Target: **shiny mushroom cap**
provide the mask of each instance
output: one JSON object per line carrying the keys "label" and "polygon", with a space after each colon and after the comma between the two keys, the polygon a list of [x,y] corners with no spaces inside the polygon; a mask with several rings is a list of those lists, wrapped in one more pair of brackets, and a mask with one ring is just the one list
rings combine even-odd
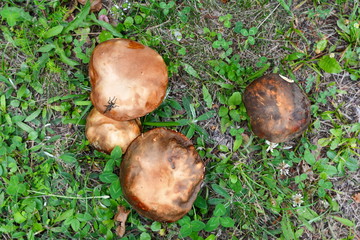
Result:
{"label": "shiny mushroom cap", "polygon": [[98,150],[109,154],[115,146],[120,146],[124,154],[130,144],[136,137],[140,135],[141,131],[140,126],[140,121],[136,119],[127,121],[117,121],[107,117],[102,114],[94,108],[90,112],[87,118],[85,132],[87,138],[92,146]]}
{"label": "shiny mushroom cap", "polygon": [[285,142],[301,135],[304,130],[306,130],[310,122],[310,104],[309,100],[305,94],[296,83],[283,76],[276,74],[269,74],[255,80],[248,86],[246,88],[243,99],[247,112],[250,118],[250,124],[255,135],[274,143]]}
{"label": "shiny mushroom cap", "polygon": [[157,108],[161,103],[165,97],[168,80],[167,68],[161,56],[155,51],[148,47],[134,41],[126,39],[111,39],[96,46],[92,54],[89,66],[89,73],[92,89],[90,97],[95,108],[100,112],[108,117],[121,121],[133,119],[143,116]]}
{"label": "shiny mushroom cap", "polygon": [[141,135],[133,141],[123,159],[120,168],[120,180],[124,196],[127,200],[138,213],[153,220],[164,222],[172,222],[176,221],[186,214],[191,208],[196,198],[203,180],[205,168],[203,163],[190,140],[180,133],[162,128],[156,128]]}

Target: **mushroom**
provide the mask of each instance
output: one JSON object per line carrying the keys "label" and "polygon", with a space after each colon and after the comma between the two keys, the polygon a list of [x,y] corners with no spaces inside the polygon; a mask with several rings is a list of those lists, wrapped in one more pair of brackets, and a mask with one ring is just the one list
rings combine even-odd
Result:
{"label": "mushroom", "polygon": [[134,119],[143,116],[157,108],[162,102],[165,96],[168,82],[168,77],[167,68],[162,57],[154,50],[137,42],[127,39],[116,38],[103,42],[96,46],[92,54],[89,66],[89,73],[92,89],[90,97],[95,108],[100,112],[110,118],[120,121]]}
{"label": "mushroom", "polygon": [[86,136],[90,143],[92,145],[98,150],[109,154],[115,146],[120,146],[123,153],[125,153],[130,143],[141,133],[140,126],[140,121],[137,119],[126,121],[117,121],[113,119],[107,117],[102,114],[94,108],[90,112],[87,118],[86,124],[85,131]]}
{"label": "mushroom", "polygon": [[204,164],[195,149],[191,141],[182,134],[174,131],[163,128],[155,128],[139,136],[132,142],[123,158],[120,168],[120,180],[123,193],[125,198],[140,215],[144,216],[156,221],[167,222],[172,222],[176,221],[182,217],[190,210],[197,195],[204,177]]}
{"label": "mushroom", "polygon": [[244,93],[243,100],[248,114],[250,118],[250,124],[255,135],[274,143],[284,142],[299,136],[306,130],[310,122],[310,102],[305,94],[296,83],[289,79],[278,74],[268,74],[257,79],[247,86]]}

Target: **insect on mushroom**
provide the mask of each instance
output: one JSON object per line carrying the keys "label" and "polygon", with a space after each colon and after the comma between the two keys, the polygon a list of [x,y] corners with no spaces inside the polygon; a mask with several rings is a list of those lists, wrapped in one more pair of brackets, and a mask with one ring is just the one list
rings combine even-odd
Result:
{"label": "insect on mushroom", "polygon": [[109,98],[108,103],[108,105],[104,105],[106,108],[104,112],[102,113],[110,112],[111,110],[112,109],[119,106],[115,105],[117,98],[115,97],[111,98],[113,99]]}

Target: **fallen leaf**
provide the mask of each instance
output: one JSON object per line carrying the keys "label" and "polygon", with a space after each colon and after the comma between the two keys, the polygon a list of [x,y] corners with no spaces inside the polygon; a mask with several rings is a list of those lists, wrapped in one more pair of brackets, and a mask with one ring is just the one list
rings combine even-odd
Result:
{"label": "fallen leaf", "polygon": [[[90,0],[91,4],[90,10],[93,12],[96,12],[101,10],[102,6],[102,1],[100,0]],[[85,5],[88,0],[78,0],[79,3],[83,5]]]}
{"label": "fallen leaf", "polygon": [[118,206],[117,209],[118,210],[114,217],[114,220],[118,222],[119,222],[117,227],[116,230],[116,234],[120,237],[122,237],[125,233],[126,227],[125,229],[125,224],[128,216],[130,212],[130,210],[128,210],[124,207],[122,206]]}
{"label": "fallen leaf", "polygon": [[360,192],[358,193],[353,195],[353,197],[352,197],[356,203],[360,203]]}

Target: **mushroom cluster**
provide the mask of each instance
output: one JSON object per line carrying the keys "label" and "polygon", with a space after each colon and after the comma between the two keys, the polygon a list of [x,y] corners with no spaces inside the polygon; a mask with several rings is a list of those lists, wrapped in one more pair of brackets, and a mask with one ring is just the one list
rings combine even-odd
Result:
{"label": "mushroom cluster", "polygon": [[106,153],[110,153],[115,146],[119,145],[124,153],[128,146],[140,133],[140,123],[139,118],[156,109],[162,102],[165,96],[168,82],[167,68],[162,57],[154,50],[137,42],[131,40],[118,38],[103,42],[96,46],[91,56],[89,67],[89,76],[92,89],[90,96],[94,108],[88,116],[87,120],[85,133],[90,143],[97,149]]}
{"label": "mushroom cluster", "polygon": [[96,46],[91,56],[89,67],[90,82],[92,89],[90,95],[91,100],[94,107],[87,118],[85,133],[90,143],[97,149],[109,154],[115,146],[121,146],[124,156],[120,168],[120,180],[125,198],[139,214],[157,221],[174,222],[186,214],[191,208],[200,189],[204,176],[205,168],[203,163],[190,140],[180,133],[163,128],[157,128],[141,134],[141,130],[139,118],[155,110],[162,102],[165,96],[168,80],[167,68],[162,57],[155,51],[150,48],[132,40],[118,38],[103,42]]}
{"label": "mushroom cluster", "polygon": [[246,87],[243,98],[244,104],[250,119],[250,124],[255,135],[259,137],[267,140],[273,143],[285,142],[301,135],[307,128],[310,122],[310,101],[300,87],[293,81],[278,74],[267,74],[255,80],[249,85]]}

